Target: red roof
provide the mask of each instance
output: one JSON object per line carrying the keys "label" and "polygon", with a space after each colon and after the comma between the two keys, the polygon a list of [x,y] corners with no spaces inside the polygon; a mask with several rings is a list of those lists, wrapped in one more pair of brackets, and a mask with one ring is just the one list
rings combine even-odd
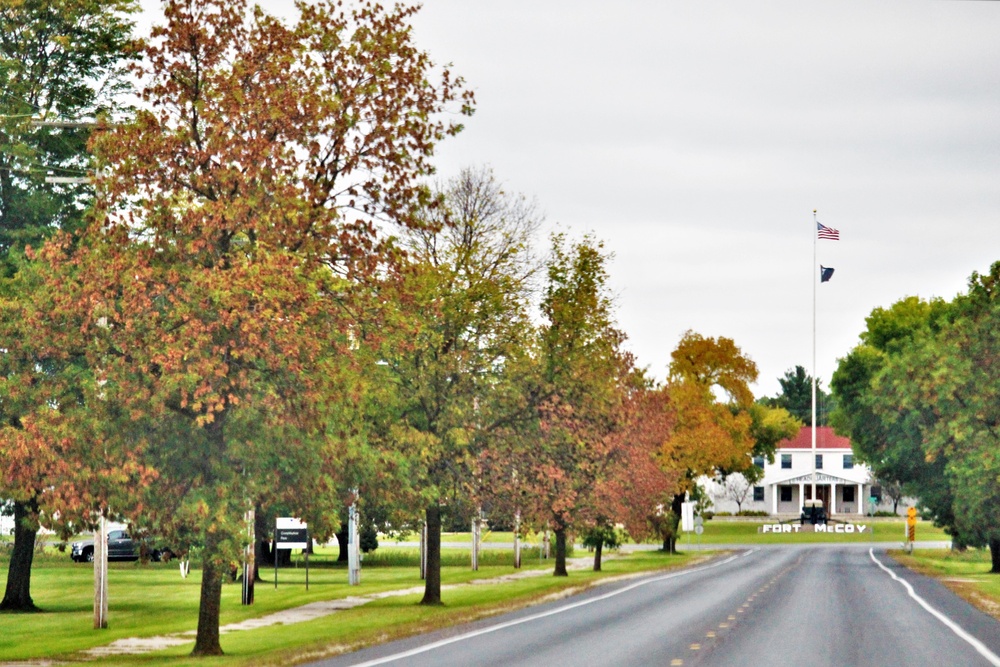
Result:
{"label": "red roof", "polygon": [[[816,430],[816,447],[823,449],[851,449],[850,439],[835,434],[831,426],[818,426]],[[780,441],[776,449],[812,449],[812,428],[807,426],[801,428],[797,436],[791,439]]]}

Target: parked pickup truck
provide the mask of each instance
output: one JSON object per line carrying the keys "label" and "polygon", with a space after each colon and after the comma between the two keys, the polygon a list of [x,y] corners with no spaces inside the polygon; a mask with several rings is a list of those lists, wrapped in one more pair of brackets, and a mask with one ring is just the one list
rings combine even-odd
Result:
{"label": "parked pickup truck", "polygon": [[[108,560],[134,561],[140,558],[141,543],[130,536],[126,530],[109,530],[108,535]],[[73,561],[80,562],[92,562],[94,558],[94,540],[84,540],[72,543],[70,555]],[[151,560],[159,562],[173,557],[172,550],[165,548],[153,548],[148,551]]]}

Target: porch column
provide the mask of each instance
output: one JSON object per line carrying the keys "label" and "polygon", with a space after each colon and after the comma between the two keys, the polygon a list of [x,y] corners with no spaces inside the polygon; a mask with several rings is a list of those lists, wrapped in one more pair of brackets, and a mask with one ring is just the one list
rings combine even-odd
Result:
{"label": "porch column", "polygon": [[837,486],[836,482],[831,482],[830,489],[831,487],[830,504],[830,510],[831,517],[837,513],[836,502],[836,490]]}
{"label": "porch column", "polygon": [[799,496],[798,501],[799,499],[800,512],[804,505],[805,497],[805,484],[800,482],[799,485]]}
{"label": "porch column", "polygon": [[864,484],[860,482],[857,486],[858,510],[858,515],[864,516],[867,503],[867,499],[863,492]]}
{"label": "porch column", "polygon": [[780,488],[777,483],[770,485],[772,497],[772,514],[777,516],[778,512],[778,501]]}

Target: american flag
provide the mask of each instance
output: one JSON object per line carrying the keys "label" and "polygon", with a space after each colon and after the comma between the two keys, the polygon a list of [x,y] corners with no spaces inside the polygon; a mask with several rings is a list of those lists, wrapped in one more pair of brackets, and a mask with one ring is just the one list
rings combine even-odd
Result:
{"label": "american flag", "polygon": [[825,226],[817,221],[818,237],[820,239],[839,240],[839,230]]}

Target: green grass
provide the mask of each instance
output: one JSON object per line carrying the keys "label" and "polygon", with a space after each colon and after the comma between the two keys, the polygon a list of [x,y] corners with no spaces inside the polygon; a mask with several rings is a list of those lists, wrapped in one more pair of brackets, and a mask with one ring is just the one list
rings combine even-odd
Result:
{"label": "green grass", "polygon": [[[383,599],[316,620],[223,635],[222,644],[227,656],[217,659],[189,660],[190,644],[142,656],[114,657],[114,665],[284,665],[494,614],[590,585],[606,577],[681,566],[697,555],[669,556],[659,552],[644,551],[605,561],[604,572],[574,571],[568,579],[548,576],[444,590],[444,607],[426,608],[417,604],[421,594]],[[0,614],[0,661],[39,659],[79,660],[79,651],[129,637],[147,637],[193,631],[196,625],[200,582],[198,570],[182,580],[175,563],[111,563],[109,569],[109,629],[92,630],[93,567],[72,563],[67,554],[50,547],[36,557],[32,578],[32,596],[44,613],[22,615]],[[361,586],[348,586],[346,566],[336,561],[337,548],[319,549],[310,559],[308,592],[305,588],[305,562],[297,556],[293,567],[279,569],[277,590],[273,582],[274,570],[261,572],[266,581],[257,585],[254,606],[240,606],[240,585],[224,586],[221,623],[225,625],[318,601],[387,591],[420,587],[417,549],[393,546],[393,540],[383,539],[378,551],[364,556]],[[805,533],[791,534],[763,534],[758,530],[764,521],[740,522],[708,521],[700,541],[704,545],[860,541],[901,542],[903,521],[868,521],[875,534],[849,535]],[[512,573],[512,549],[488,549],[491,542],[512,543],[511,533],[485,533],[479,572],[471,572],[468,548],[442,550],[442,579],[445,586]],[[540,560],[537,546],[523,550],[524,569],[552,570],[552,561]],[[921,522],[916,531],[919,540],[947,540],[944,532]],[[444,542],[470,542],[469,534],[445,534]],[[0,548],[0,575],[5,577],[8,552]],[[699,542],[695,535],[684,534],[678,548]],[[985,594],[990,594],[991,581],[987,576]]]}
{"label": "green grass", "polygon": [[991,556],[988,549],[969,549],[963,552],[947,550],[925,550],[915,549],[911,555],[901,551],[891,551],[890,554],[908,568],[938,579],[947,586],[976,606],[1000,620],[1000,574],[991,574]]}
{"label": "green grass", "polygon": [[[388,598],[312,621],[222,635],[225,658],[188,660],[191,644],[141,656],[115,656],[115,665],[281,665],[445,626],[515,608],[613,576],[680,566],[691,561],[691,555],[670,556],[655,552],[646,552],[605,561],[605,572],[573,571],[568,578],[541,576],[503,583],[484,584],[443,590],[444,606],[427,608],[417,604],[421,594]],[[184,580],[174,564],[111,563],[109,567],[109,629],[92,630],[93,567],[70,562],[68,556],[51,550],[36,558],[32,579],[32,595],[43,614],[0,614],[0,661],[39,659],[79,660],[77,652],[127,637],[146,637],[190,631],[196,627],[200,577],[196,569]],[[269,581],[257,584],[255,605],[241,607],[239,584],[223,587],[222,626],[319,600],[368,595],[382,591],[422,587],[414,549],[393,556],[403,566],[376,566],[373,557],[366,558],[360,587],[347,586],[347,569],[335,562],[335,550],[321,550],[310,559],[309,590],[305,589],[305,564],[299,559],[297,567],[279,569],[277,590],[273,584],[273,570],[261,573]],[[459,562],[443,566],[442,579],[445,587],[515,572],[510,564],[481,565],[479,572],[470,571],[467,553],[445,551],[445,562]],[[552,561],[535,561],[525,560],[525,569],[551,570]]]}
{"label": "green grass", "polygon": [[[704,523],[704,532],[700,537],[700,542],[707,545],[716,544],[769,544],[792,543],[835,543],[839,542],[858,543],[877,542],[890,543],[903,541],[905,520],[866,519],[853,522],[857,525],[868,525],[864,533],[845,534],[805,532],[793,533],[763,533],[760,529],[765,523],[773,525],[774,521],[728,521],[713,519]],[[951,538],[942,529],[934,527],[930,522],[919,521],[916,530],[917,541],[947,541]],[[693,533],[683,533],[679,542],[680,546],[699,543],[699,538]]]}

